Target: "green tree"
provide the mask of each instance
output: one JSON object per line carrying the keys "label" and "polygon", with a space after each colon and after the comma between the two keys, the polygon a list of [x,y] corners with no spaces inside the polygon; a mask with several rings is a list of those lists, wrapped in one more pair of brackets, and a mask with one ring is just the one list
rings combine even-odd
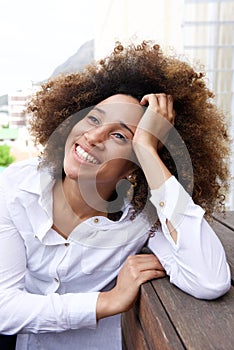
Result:
{"label": "green tree", "polygon": [[13,163],[15,159],[11,156],[10,151],[10,147],[8,145],[4,144],[2,145],[0,145],[0,166],[7,166],[12,163]]}

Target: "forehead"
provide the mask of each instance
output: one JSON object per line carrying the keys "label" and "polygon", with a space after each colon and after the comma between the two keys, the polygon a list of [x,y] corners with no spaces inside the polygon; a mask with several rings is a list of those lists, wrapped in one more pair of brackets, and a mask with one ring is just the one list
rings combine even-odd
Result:
{"label": "forehead", "polygon": [[130,96],[126,95],[118,94],[119,95],[114,95],[100,102],[96,107],[99,112],[103,114],[106,119],[111,122],[116,120],[125,122],[136,126],[138,123],[144,112],[144,110],[138,101],[134,98]]}
{"label": "forehead", "polygon": [[115,94],[117,95],[113,95],[102,101],[98,104],[115,103],[130,103],[138,105],[140,105],[140,104],[137,99],[129,95],[119,94]]}

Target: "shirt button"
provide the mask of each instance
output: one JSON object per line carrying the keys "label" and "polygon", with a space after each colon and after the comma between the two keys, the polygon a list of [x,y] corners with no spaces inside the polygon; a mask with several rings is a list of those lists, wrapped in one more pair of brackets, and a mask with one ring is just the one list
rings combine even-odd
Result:
{"label": "shirt button", "polygon": [[63,244],[67,247],[69,246],[69,243],[67,243]]}
{"label": "shirt button", "polygon": [[98,223],[99,221],[98,217],[97,219],[96,217],[94,220],[94,223]]}
{"label": "shirt button", "polygon": [[54,281],[58,283],[59,281],[59,279],[55,277],[54,280]]}
{"label": "shirt button", "polygon": [[162,201],[160,201],[159,204],[160,207],[164,207],[165,203]]}

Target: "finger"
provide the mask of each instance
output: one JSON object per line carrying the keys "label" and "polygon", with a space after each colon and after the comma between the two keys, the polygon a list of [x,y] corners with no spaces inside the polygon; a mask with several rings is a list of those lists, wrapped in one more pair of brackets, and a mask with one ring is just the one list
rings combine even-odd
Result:
{"label": "finger", "polygon": [[158,99],[159,105],[162,111],[162,113],[166,118],[168,115],[168,96],[165,94],[160,94],[156,95]]}
{"label": "finger", "polygon": [[137,255],[128,257],[127,261],[129,265],[131,268],[135,268],[139,271],[143,271],[151,269],[155,269],[164,271],[164,269],[158,258],[153,254],[139,254],[141,255]]}
{"label": "finger", "polygon": [[150,94],[144,95],[141,101],[140,100],[140,104],[144,104],[148,103],[149,105],[152,104],[152,106],[159,106],[159,102],[158,97],[162,94],[156,94],[152,93]]}
{"label": "finger", "polygon": [[157,95],[159,102],[160,107],[162,110],[162,114],[171,123],[174,121],[175,115],[175,111],[173,106],[174,100],[173,102],[173,98],[171,95],[161,94],[157,94]]}
{"label": "finger", "polygon": [[169,121],[172,121],[170,122],[174,121],[175,116],[175,112],[173,104],[174,100],[173,102],[173,97],[170,95],[168,95],[168,113]]}
{"label": "finger", "polygon": [[153,279],[165,277],[165,272],[157,270],[147,270],[149,271],[145,271],[141,272],[141,273],[138,278],[138,284],[140,285],[148,281]]}
{"label": "finger", "polygon": [[154,112],[159,113],[164,117],[168,119],[168,104],[169,98],[168,100],[169,95],[164,94],[166,93],[161,93],[159,94],[148,94],[144,96],[143,97],[140,103],[141,105],[145,105],[147,103],[149,104],[149,108],[154,111]]}
{"label": "finger", "polygon": [[128,256],[127,260],[134,262],[135,261],[141,263],[139,262],[150,261],[158,261],[159,263],[159,260],[156,255],[155,255],[151,253],[149,254],[138,254],[130,256]]}
{"label": "finger", "polygon": [[157,256],[151,253],[149,254],[137,254],[130,257],[131,258],[134,260],[134,259],[140,262],[156,262],[160,263],[160,262]]}
{"label": "finger", "polygon": [[148,95],[144,95],[141,100],[140,103],[141,105],[145,105],[148,101]]}
{"label": "finger", "polygon": [[151,270],[154,269],[162,271],[165,271],[164,267],[162,265],[159,261],[155,261],[156,260],[152,261],[145,261],[141,262],[138,266],[138,269],[141,271]]}
{"label": "finger", "polygon": [[156,270],[156,277],[154,278],[162,278],[166,276],[166,272],[161,270]]}

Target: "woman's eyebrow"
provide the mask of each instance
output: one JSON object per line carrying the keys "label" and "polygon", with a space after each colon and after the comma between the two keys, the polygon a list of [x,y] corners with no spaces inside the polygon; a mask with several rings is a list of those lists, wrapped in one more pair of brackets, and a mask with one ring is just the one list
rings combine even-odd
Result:
{"label": "woman's eyebrow", "polygon": [[[120,126],[123,127],[129,131],[134,137],[134,132],[127,126],[129,125],[126,125],[123,121],[119,121]],[[105,110],[102,109],[97,107],[94,107],[93,110],[96,110],[101,113],[105,115],[106,114]]]}
{"label": "woman's eyebrow", "polygon": [[101,113],[103,114],[107,114],[106,113],[104,110],[97,107],[95,107],[91,110],[96,110]]}
{"label": "woman's eyebrow", "polygon": [[129,126],[124,123],[125,122],[119,121],[119,124],[122,125],[120,126],[125,128],[129,131],[130,131],[133,136],[134,136],[134,132],[128,127]]}

